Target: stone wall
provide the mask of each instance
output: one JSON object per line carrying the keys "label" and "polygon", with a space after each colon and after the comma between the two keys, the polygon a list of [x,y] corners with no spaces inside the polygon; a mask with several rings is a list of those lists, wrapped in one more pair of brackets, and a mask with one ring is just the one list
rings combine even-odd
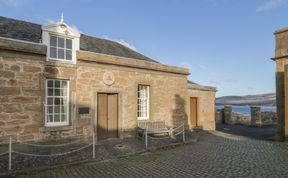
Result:
{"label": "stone wall", "polygon": [[284,141],[286,137],[287,139],[288,137],[288,119],[287,114],[288,110],[287,105],[288,105],[287,92],[288,87],[287,86],[287,69],[285,73],[285,66],[287,66],[288,62],[287,50],[288,48],[288,30],[287,28],[285,29],[281,29],[277,31],[274,33],[275,37],[275,58],[274,58],[276,66],[275,76],[276,82],[276,94],[277,116],[278,120],[277,124],[276,139],[278,141]]}
{"label": "stone wall", "polygon": [[[149,116],[149,120],[165,120],[166,124],[171,127],[178,126],[184,122],[187,126],[188,114],[187,85],[187,76],[155,71],[150,71],[141,69],[137,69],[118,66],[114,66],[88,62],[85,60],[80,60],[78,64],[77,73],[77,87],[76,91],[78,107],[88,107],[96,111],[97,100],[95,98],[97,94],[103,92],[114,93],[118,93],[120,97],[120,110],[119,120],[120,122],[119,127],[121,136],[135,135],[135,130],[137,126],[137,88],[138,84],[149,85],[150,91],[149,95],[150,99]],[[108,71],[114,73],[115,81],[112,85],[108,86],[102,80],[104,73]],[[100,55],[94,56],[98,60],[105,56]],[[97,121],[97,117],[92,117],[95,123]],[[90,118],[91,114],[86,116]]]}
{"label": "stone wall", "polygon": [[263,126],[264,125],[276,125],[278,121],[276,112],[261,112],[261,117]]}
{"label": "stone wall", "polygon": [[[167,125],[171,127],[184,123],[188,125],[189,110],[187,90],[187,80],[188,70],[175,67],[171,67],[160,64],[154,64],[138,60],[121,58],[93,53],[84,53],[84,56],[88,56],[89,60],[80,59],[83,52],[78,53],[78,60],[76,65],[57,62],[48,62],[45,55],[27,53],[20,53],[13,51],[5,51],[1,53],[0,62],[0,141],[7,141],[11,135],[14,139],[25,140],[52,139],[80,135],[90,135],[97,120],[96,108],[97,104],[97,92],[111,92],[119,93],[119,124],[120,136],[135,135],[135,129],[137,126],[137,84],[144,84],[150,86],[150,106],[149,119],[154,120],[165,120]],[[45,78],[57,78],[69,80],[69,118],[70,122],[68,127],[44,127],[45,116],[44,112],[45,108]],[[103,74],[108,71],[115,75],[115,81],[112,86],[104,84],[103,79]],[[83,107],[88,107],[90,112],[83,115],[78,113],[78,109]],[[106,64],[100,60],[109,61],[113,61],[114,65]],[[126,66],[115,63],[125,61]]]}
{"label": "stone wall", "polygon": [[[97,129],[96,125],[97,121],[97,93],[119,93],[118,113],[119,125],[118,125],[120,137],[131,136],[135,136],[135,130],[137,126],[137,86],[141,84],[150,86],[149,120],[164,120],[168,126],[173,127],[180,125],[184,122],[187,126],[191,126],[189,122],[190,112],[190,97],[197,97],[199,101],[199,117],[198,124],[207,130],[215,130],[214,102],[216,91],[204,91],[193,89],[187,89],[187,77],[190,73],[187,69],[144,61],[80,51],[77,52],[77,64],[72,64],[57,62],[46,61],[46,45],[27,44],[22,42],[5,43],[0,41],[0,142],[8,140],[11,135],[14,139],[24,140],[55,139],[65,137],[81,135],[91,135],[93,129]],[[62,79],[69,80],[69,126],[45,127],[45,91],[46,79]],[[103,82],[103,77],[106,72],[111,72],[114,76],[115,80],[113,84],[108,85]],[[79,114],[79,108],[89,108],[89,113],[83,114]]]}
{"label": "stone wall", "polygon": [[250,116],[246,116],[242,114],[234,112],[232,106],[228,105],[229,106],[224,106],[224,109],[220,109],[216,111],[216,120],[218,124],[232,124],[230,125],[237,124],[246,125],[250,125],[251,121],[251,117]]}
{"label": "stone wall", "polygon": [[226,106],[222,109],[217,110],[215,114],[217,123],[220,124],[222,123],[227,124],[232,124],[230,125],[236,124],[245,125],[258,126],[269,125],[273,125],[277,124],[277,116],[276,112],[261,112],[261,107],[256,106],[252,106],[251,109],[251,113],[249,116],[238,113],[233,112],[233,110],[232,106]]}
{"label": "stone wall", "polygon": [[[205,130],[215,130],[215,124],[216,126],[215,117],[215,95],[216,91],[214,90],[206,90],[188,89],[188,96],[191,97],[196,97],[198,100],[198,109],[197,126],[201,127]],[[188,111],[189,115],[189,119],[190,117],[190,110]],[[188,109],[190,108],[189,106]]]}
{"label": "stone wall", "polygon": [[0,59],[0,142],[4,140],[8,140],[10,135],[17,139],[35,139],[39,138],[39,127],[43,124],[42,119],[42,107],[41,75],[43,71],[44,59],[39,57],[39,60],[31,59],[24,59],[12,57],[6,57],[2,56]]}

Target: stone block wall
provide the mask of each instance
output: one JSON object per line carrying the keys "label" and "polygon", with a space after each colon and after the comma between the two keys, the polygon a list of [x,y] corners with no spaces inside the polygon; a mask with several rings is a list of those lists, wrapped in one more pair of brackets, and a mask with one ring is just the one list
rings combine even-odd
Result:
{"label": "stone block wall", "polygon": [[[76,89],[77,103],[78,107],[88,107],[95,111],[97,106],[95,98],[96,94],[102,92],[115,93],[119,94],[120,103],[119,128],[122,133],[122,136],[135,135],[135,130],[137,126],[137,88],[138,84],[149,85],[149,99],[150,97],[149,116],[149,120],[165,120],[166,124],[171,127],[181,125],[184,121],[186,125],[188,125],[187,120],[188,116],[187,103],[187,79],[185,75],[178,75],[161,72],[151,71],[114,66],[109,66],[102,64],[92,63],[88,63],[84,61],[80,61],[77,70],[77,84]],[[106,85],[102,80],[104,73],[109,71],[113,73],[115,81],[112,85]],[[94,119],[94,122],[97,122],[97,118],[95,118],[91,115],[87,115],[87,119]]]}
{"label": "stone block wall", "polygon": [[[47,62],[45,56],[37,55],[33,55],[25,57],[11,53],[10,57],[0,56],[0,142],[8,140],[11,135],[13,139],[26,140],[51,139],[81,135],[90,135],[94,126],[96,117],[95,116],[96,104],[95,95],[98,92],[115,92],[119,93],[120,104],[119,107],[120,112],[119,119],[121,136],[130,135],[135,135],[135,129],[137,126],[137,84],[150,85],[150,114],[149,119],[154,120],[165,120],[167,125],[171,127],[180,125],[184,122],[188,126],[188,115],[187,74],[178,74],[158,71],[157,65],[154,66],[155,70],[148,70],[140,68],[134,68],[116,65],[112,65],[82,60],[77,61],[77,64],[66,64],[59,62]],[[45,79],[56,78],[69,80],[69,116],[70,124],[66,127],[45,127]],[[103,79],[103,74],[108,71],[115,75],[115,81],[112,86],[104,84]],[[89,114],[79,114],[78,109],[82,107],[86,107],[90,108]],[[134,60],[130,59],[126,61],[127,65],[132,65],[137,66]],[[98,59],[102,59],[103,55],[96,55]],[[161,67],[168,71],[168,66]],[[176,68],[175,72],[181,69]],[[144,68],[146,64],[142,62]]]}
{"label": "stone block wall", "polygon": [[251,110],[251,125],[253,126],[262,125],[261,112],[261,107],[257,106],[252,106],[250,110]]}
{"label": "stone block wall", "polygon": [[22,140],[27,139],[35,139],[39,138],[39,127],[43,124],[42,119],[42,98],[41,75],[43,71],[44,61],[45,59],[40,57],[37,59],[23,59],[15,57],[6,57],[2,56],[0,59],[0,142],[3,141],[8,140],[11,135],[13,138]]}
{"label": "stone block wall", "polygon": [[[46,46],[14,41],[0,44],[6,47],[0,46],[0,142],[8,141],[10,136],[15,140],[30,140],[53,139],[72,136],[83,135],[91,135],[92,131],[97,128],[95,124],[97,121],[97,93],[119,93],[119,114],[118,112],[120,137],[135,135],[135,130],[137,126],[137,86],[140,84],[145,85],[149,85],[149,120],[164,120],[168,126],[175,127],[183,123],[189,126],[190,108],[190,97],[195,97],[199,98],[199,118],[198,123],[206,130],[215,130],[215,125],[214,104],[216,91],[204,91],[187,89],[187,77],[190,72],[186,69],[144,61],[80,51],[77,52],[77,64],[71,64],[59,62],[46,61]],[[46,79],[63,79],[69,81],[69,125],[65,126],[49,127],[45,126],[45,97]],[[116,81],[111,85],[104,84],[103,75],[107,72],[112,72]],[[84,107],[89,109],[89,113],[83,114],[79,114],[78,109]]]}
{"label": "stone block wall", "polygon": [[278,121],[276,112],[261,112],[261,116],[262,124],[265,125],[276,125]]}
{"label": "stone block wall", "polygon": [[[198,115],[197,120],[198,118],[197,124],[205,130],[215,130],[216,125],[215,114],[215,97],[216,91],[209,91],[192,89],[188,89],[188,98],[190,97],[194,97],[198,99]],[[189,112],[188,110],[189,117],[187,118],[190,118],[190,109],[188,106]],[[189,104],[190,107],[190,103]]]}
{"label": "stone block wall", "polygon": [[[225,106],[224,109],[221,109],[217,110],[215,114],[217,123],[234,124],[249,125],[254,126],[273,125],[277,124],[277,116],[276,112],[261,112],[261,107],[256,106],[252,106],[251,109],[251,113],[249,116],[241,114],[242,113],[236,113],[231,110],[233,110],[232,106]],[[226,115],[224,114],[225,112],[226,114]]]}

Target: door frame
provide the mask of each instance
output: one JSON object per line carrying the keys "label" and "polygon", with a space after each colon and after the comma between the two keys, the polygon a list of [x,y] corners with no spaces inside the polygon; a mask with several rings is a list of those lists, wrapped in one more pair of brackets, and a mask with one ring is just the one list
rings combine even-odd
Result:
{"label": "door frame", "polygon": [[92,103],[92,125],[93,123],[92,130],[92,134],[94,130],[95,137],[95,141],[98,142],[98,94],[102,93],[109,94],[117,94],[118,96],[118,138],[123,138],[123,131],[124,123],[122,115],[122,94],[123,93],[121,90],[115,89],[99,89],[94,92],[94,95]]}
{"label": "door frame", "polygon": [[[189,118],[190,128],[199,126],[199,97],[189,97],[189,107],[190,105],[189,110],[189,116],[190,116]],[[191,100],[192,98],[196,99],[196,125],[193,125],[191,119]]]}

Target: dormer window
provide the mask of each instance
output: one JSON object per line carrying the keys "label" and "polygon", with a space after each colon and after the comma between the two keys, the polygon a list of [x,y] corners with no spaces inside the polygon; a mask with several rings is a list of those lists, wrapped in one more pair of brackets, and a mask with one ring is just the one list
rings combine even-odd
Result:
{"label": "dormer window", "polygon": [[42,38],[43,44],[47,44],[47,61],[58,61],[71,63],[76,64],[76,51],[79,50],[80,46],[80,38],[81,34],[78,30],[71,27],[64,22],[63,16],[61,16],[61,20],[60,21],[53,24],[42,26]]}
{"label": "dormer window", "polygon": [[50,35],[50,51],[49,49],[50,55],[50,59],[59,60],[63,60],[72,61],[72,52],[73,46],[72,39],[62,37],[54,35]]}

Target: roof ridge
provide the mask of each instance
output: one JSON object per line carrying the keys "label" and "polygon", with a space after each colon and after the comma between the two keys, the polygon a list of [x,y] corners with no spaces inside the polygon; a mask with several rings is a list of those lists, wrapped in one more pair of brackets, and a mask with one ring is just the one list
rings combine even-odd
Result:
{"label": "roof ridge", "polygon": [[[146,56],[145,55],[126,46],[116,41],[108,39],[98,37],[82,33],[81,32],[80,43],[80,49],[83,50],[100,53],[123,57],[127,57],[133,59],[137,59],[144,60],[152,62],[159,63],[159,62]],[[0,36],[2,37],[21,40],[33,42],[40,43],[42,37],[42,33],[41,24],[26,21],[3,16],[0,16],[0,25],[4,28],[0,28]]]}
{"label": "roof ridge", "polygon": [[0,18],[3,18],[15,21],[18,21],[31,24],[36,25],[43,26],[41,24],[34,22],[30,22],[25,20],[12,18],[4,16],[1,16],[0,14]]}

